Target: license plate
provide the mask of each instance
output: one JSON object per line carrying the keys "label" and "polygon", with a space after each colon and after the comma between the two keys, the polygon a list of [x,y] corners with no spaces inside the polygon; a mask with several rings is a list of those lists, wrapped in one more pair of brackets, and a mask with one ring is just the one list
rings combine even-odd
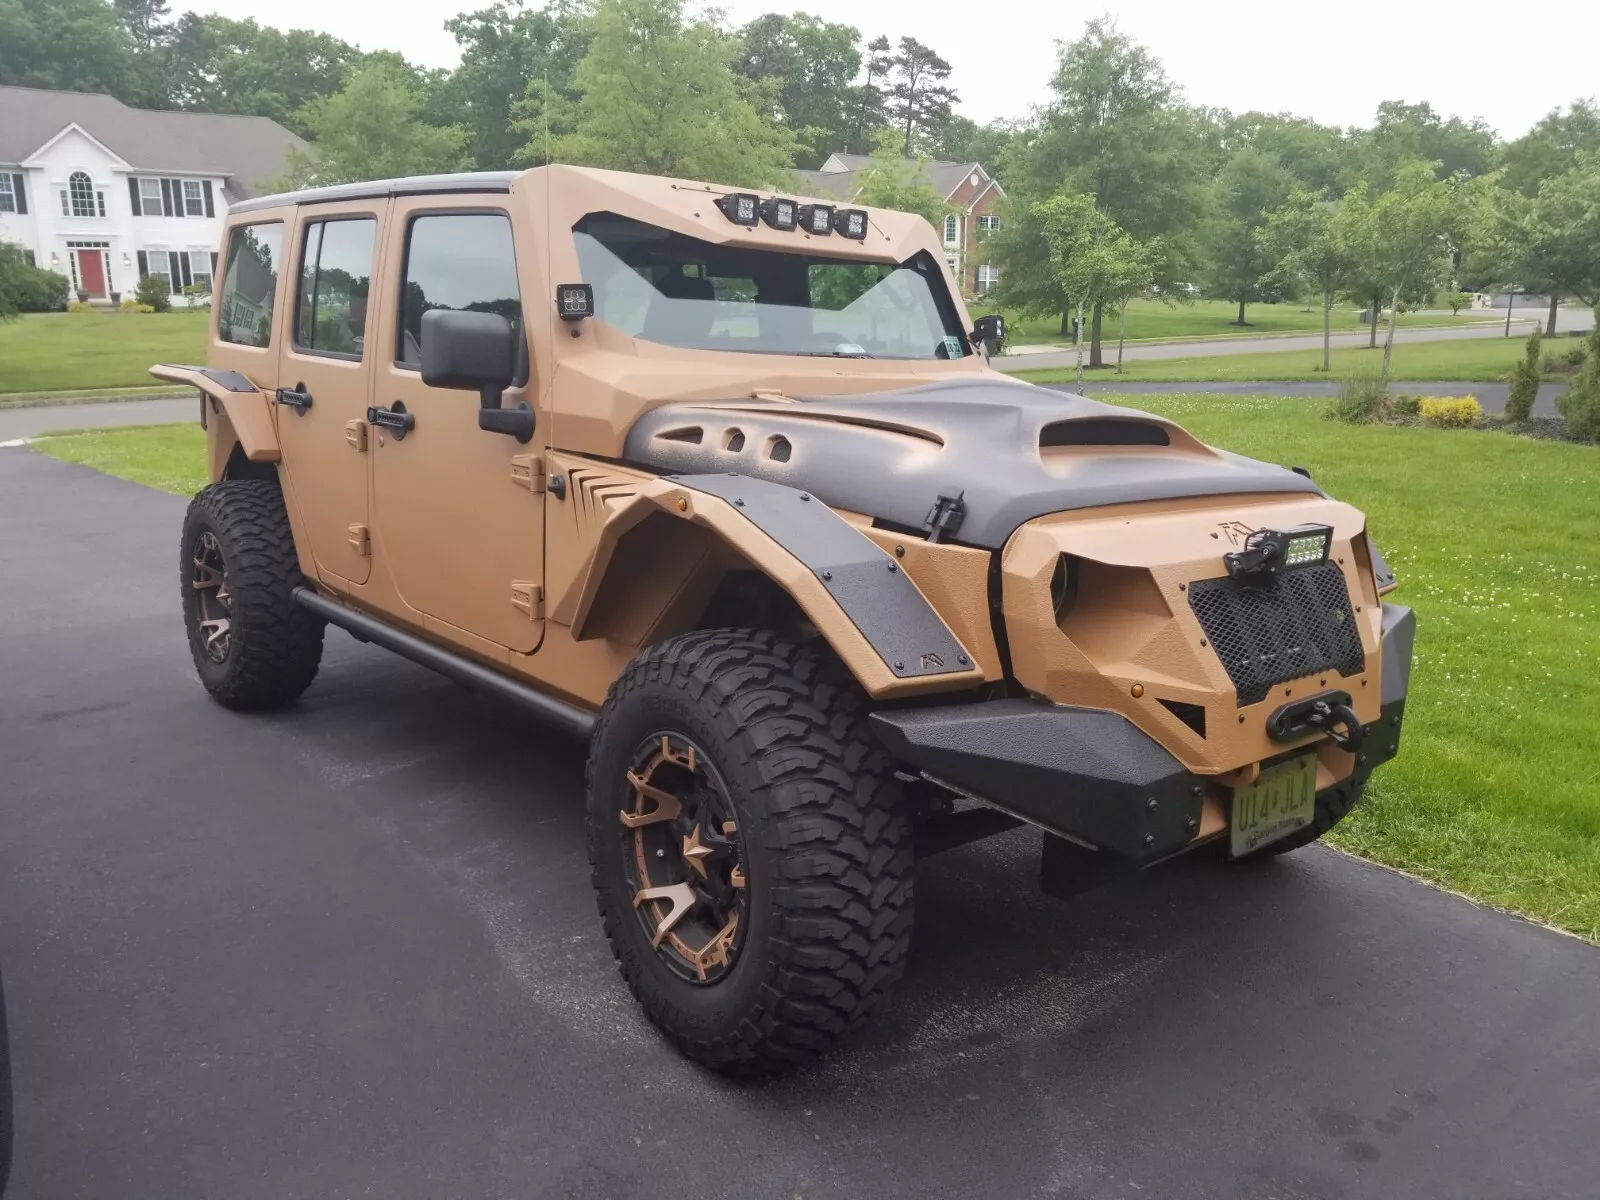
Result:
{"label": "license plate", "polygon": [[1255,783],[1234,792],[1231,826],[1231,853],[1235,856],[1247,854],[1308,825],[1314,817],[1316,789],[1316,756],[1309,754],[1264,769]]}

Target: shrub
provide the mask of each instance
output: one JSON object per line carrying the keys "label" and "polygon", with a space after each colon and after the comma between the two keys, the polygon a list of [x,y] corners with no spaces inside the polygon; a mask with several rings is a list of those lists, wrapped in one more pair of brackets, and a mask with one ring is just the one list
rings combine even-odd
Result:
{"label": "shrub", "polygon": [[95,306],[83,300],[78,300],[71,303],[67,306],[67,312],[75,314],[92,314],[97,312],[98,310]]}
{"label": "shrub", "polygon": [[169,283],[163,276],[148,275],[140,276],[136,290],[136,298],[139,303],[149,305],[154,312],[166,312],[170,310]]}
{"label": "shrub", "polygon": [[1505,414],[1508,423],[1522,423],[1528,420],[1537,397],[1541,378],[1541,332],[1536,326],[1527,339],[1524,356],[1513,368]]}
{"label": "shrub", "polygon": [[1419,417],[1424,424],[1442,428],[1468,428],[1474,426],[1482,416],[1482,409],[1474,396],[1458,397],[1419,397]]}
{"label": "shrub", "polygon": [[1558,397],[1557,404],[1571,437],[1581,441],[1600,441],[1600,312],[1597,312],[1595,325],[1586,340],[1586,359],[1577,377],[1564,394]]}
{"label": "shrub", "polygon": [[1387,396],[1386,383],[1380,375],[1356,373],[1340,382],[1332,413],[1340,421],[1355,424],[1369,423],[1378,420],[1382,414]]}
{"label": "shrub", "polygon": [[1445,304],[1450,308],[1452,315],[1456,315],[1464,308],[1469,308],[1473,302],[1473,297],[1472,293],[1461,291],[1445,292],[1442,297]]}
{"label": "shrub", "polygon": [[211,303],[211,291],[208,285],[196,283],[184,286],[183,293],[187,300],[188,306],[193,310],[203,312],[209,312]]}
{"label": "shrub", "polygon": [[69,281],[59,273],[34,267],[22,246],[0,242],[0,319],[22,312],[58,311],[64,307],[69,295]]}
{"label": "shrub", "polygon": [[1564,363],[1569,367],[1575,369],[1582,369],[1587,357],[1587,348],[1586,343],[1580,342],[1568,350],[1563,357]]}
{"label": "shrub", "polygon": [[153,306],[131,299],[125,299],[119,306],[118,312],[133,314],[148,314],[156,311]]}
{"label": "shrub", "polygon": [[1401,417],[1418,418],[1420,411],[1420,397],[1415,395],[1403,394],[1395,398],[1392,406],[1394,414]]}

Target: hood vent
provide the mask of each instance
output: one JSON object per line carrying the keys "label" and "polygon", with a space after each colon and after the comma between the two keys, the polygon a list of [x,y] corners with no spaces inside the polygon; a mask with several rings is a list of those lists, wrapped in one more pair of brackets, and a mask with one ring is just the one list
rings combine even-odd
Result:
{"label": "hood vent", "polygon": [[1048,423],[1041,428],[1039,441],[1040,449],[1082,446],[1170,446],[1170,438],[1166,429],[1155,423],[1113,417],[1095,417]]}

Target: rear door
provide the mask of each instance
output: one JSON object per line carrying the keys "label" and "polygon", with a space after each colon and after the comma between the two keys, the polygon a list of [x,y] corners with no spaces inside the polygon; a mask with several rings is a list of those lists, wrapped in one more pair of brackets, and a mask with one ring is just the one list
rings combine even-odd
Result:
{"label": "rear door", "polygon": [[377,277],[387,199],[301,207],[289,258],[293,281],[288,329],[279,361],[278,432],[284,470],[320,575],[335,583],[365,584],[370,575],[371,549],[368,506],[369,476],[365,416],[372,389],[371,335],[376,323],[368,303],[372,280]]}

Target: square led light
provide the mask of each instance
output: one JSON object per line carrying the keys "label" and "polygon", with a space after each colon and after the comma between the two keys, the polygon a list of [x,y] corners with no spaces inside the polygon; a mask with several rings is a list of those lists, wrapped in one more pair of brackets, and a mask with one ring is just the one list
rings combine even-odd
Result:
{"label": "square led light", "polygon": [[1327,560],[1331,541],[1332,528],[1320,525],[1301,525],[1285,532],[1284,566],[1295,567],[1321,564]]}
{"label": "square led light", "polygon": [[800,206],[799,217],[801,226],[806,232],[820,236],[831,235],[833,227],[834,206],[821,204]]}
{"label": "square led light", "polygon": [[759,220],[760,198],[754,194],[744,193],[730,193],[717,198],[716,203],[730,221],[738,225],[755,226]]}
{"label": "square led light", "polygon": [[792,231],[797,227],[799,207],[795,201],[787,198],[773,197],[761,202],[759,208],[761,219],[773,229],[781,231]]}
{"label": "square led light", "polygon": [[852,240],[864,240],[867,234],[868,218],[864,210],[840,210],[835,213],[833,220],[833,227],[841,235]]}
{"label": "square led light", "polygon": [[562,320],[575,321],[590,317],[594,314],[594,293],[591,285],[581,284],[560,284],[556,290],[556,299],[558,314]]}

